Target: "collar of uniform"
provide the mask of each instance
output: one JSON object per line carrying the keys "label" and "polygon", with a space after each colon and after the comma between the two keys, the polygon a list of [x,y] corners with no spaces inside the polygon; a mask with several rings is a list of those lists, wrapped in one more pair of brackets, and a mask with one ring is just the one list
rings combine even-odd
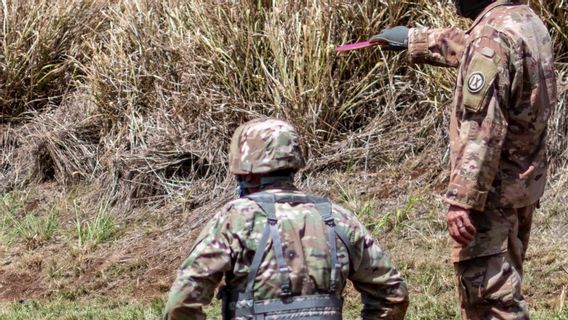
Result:
{"label": "collar of uniform", "polygon": [[488,6],[481,12],[472,25],[466,32],[466,34],[469,34],[479,23],[485,16],[488,13],[494,9],[501,6],[514,4],[512,0],[498,0]]}
{"label": "collar of uniform", "polygon": [[291,191],[295,191],[299,190],[294,185],[292,182],[277,182],[265,186],[260,190],[265,191],[276,191],[280,190]]}

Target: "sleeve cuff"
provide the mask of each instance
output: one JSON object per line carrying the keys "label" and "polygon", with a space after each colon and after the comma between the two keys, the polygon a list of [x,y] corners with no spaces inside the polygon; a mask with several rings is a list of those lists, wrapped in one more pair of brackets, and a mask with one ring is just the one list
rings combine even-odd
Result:
{"label": "sleeve cuff", "polygon": [[488,193],[487,191],[481,191],[473,190],[470,188],[466,188],[463,186],[455,184],[450,184],[450,185],[444,199],[445,202],[452,205],[456,205],[466,209],[471,209],[477,211],[484,211],[487,199]]}
{"label": "sleeve cuff", "polygon": [[411,28],[409,32],[409,40],[408,57],[410,63],[414,63],[422,61],[429,56],[428,39],[428,28]]}

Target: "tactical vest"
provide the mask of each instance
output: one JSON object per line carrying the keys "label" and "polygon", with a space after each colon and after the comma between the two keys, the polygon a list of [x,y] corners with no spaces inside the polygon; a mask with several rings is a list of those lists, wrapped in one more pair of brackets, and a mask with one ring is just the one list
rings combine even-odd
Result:
{"label": "tactical vest", "polygon": [[[331,203],[324,197],[290,195],[280,196],[265,192],[259,192],[245,197],[257,203],[267,216],[267,223],[253,259],[248,276],[245,291],[239,292],[225,288],[220,293],[223,300],[223,319],[248,320],[304,319],[313,320],[341,320],[343,300],[339,291],[339,274],[341,266],[338,262],[338,256],[336,244],[336,237],[340,239],[347,249],[350,257],[352,256],[353,248],[346,233],[342,229],[337,227],[332,216]],[[327,226],[328,232],[328,244],[331,255],[330,289],[328,294],[321,294],[294,296],[291,291],[290,280],[288,276],[289,270],[286,265],[275,212],[275,203],[313,203]],[[279,299],[255,300],[253,287],[257,273],[262,261],[269,237],[271,238],[279,272],[281,293]]]}

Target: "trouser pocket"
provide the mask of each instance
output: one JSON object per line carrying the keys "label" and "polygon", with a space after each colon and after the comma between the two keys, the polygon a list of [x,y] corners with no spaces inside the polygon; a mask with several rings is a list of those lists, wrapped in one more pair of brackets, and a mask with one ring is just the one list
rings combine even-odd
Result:
{"label": "trouser pocket", "polygon": [[521,278],[519,273],[512,265],[506,253],[463,261],[455,264],[456,274],[458,281],[461,307],[466,319],[528,319],[527,307],[521,293]]}

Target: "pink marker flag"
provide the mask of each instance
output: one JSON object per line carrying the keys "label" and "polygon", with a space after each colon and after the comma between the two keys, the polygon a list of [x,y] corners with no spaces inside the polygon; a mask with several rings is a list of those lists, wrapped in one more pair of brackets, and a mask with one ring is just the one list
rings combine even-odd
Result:
{"label": "pink marker flag", "polygon": [[381,40],[376,42],[362,41],[364,42],[360,42],[349,44],[341,45],[336,47],[335,50],[338,52],[344,52],[352,50],[360,49],[375,46],[382,44]]}

